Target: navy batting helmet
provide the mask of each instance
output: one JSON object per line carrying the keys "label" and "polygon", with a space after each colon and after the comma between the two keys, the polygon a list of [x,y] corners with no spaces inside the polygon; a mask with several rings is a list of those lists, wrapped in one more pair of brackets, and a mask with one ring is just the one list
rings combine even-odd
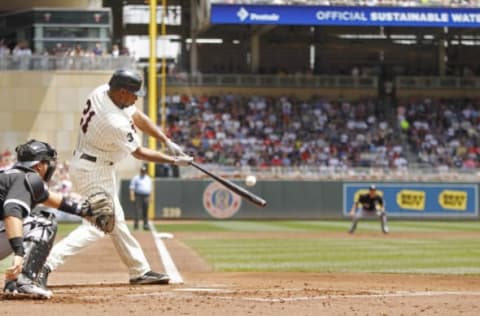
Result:
{"label": "navy batting helmet", "polygon": [[45,175],[44,180],[48,182],[51,178],[56,168],[57,155],[57,151],[47,143],[33,139],[22,145],[17,146],[15,150],[17,154],[17,164],[21,166],[27,167],[31,167],[35,165],[40,162],[44,161],[48,162],[49,166]]}
{"label": "navy batting helmet", "polygon": [[132,71],[124,69],[119,70],[115,71],[110,80],[109,85],[111,89],[118,89],[123,88],[131,92],[140,97],[145,96],[145,90],[141,89],[142,83],[142,79],[139,75]]}

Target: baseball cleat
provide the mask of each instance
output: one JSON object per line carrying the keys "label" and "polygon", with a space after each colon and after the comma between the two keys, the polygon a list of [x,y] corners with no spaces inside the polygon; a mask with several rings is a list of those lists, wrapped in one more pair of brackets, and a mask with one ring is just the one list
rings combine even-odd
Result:
{"label": "baseball cleat", "polygon": [[137,285],[158,284],[168,284],[170,280],[169,276],[165,274],[158,273],[153,271],[150,271],[137,278],[131,279],[130,280],[130,284]]}
{"label": "baseball cleat", "polygon": [[39,299],[48,299],[52,297],[52,293],[50,290],[44,289],[37,285],[33,283],[23,284],[18,284],[18,281],[13,280],[6,282],[4,290],[4,297],[7,299],[26,299],[30,298]]}
{"label": "baseball cleat", "polygon": [[3,288],[3,290],[5,294],[9,293],[13,294],[14,293],[18,293],[16,280],[5,280],[4,290]]}
{"label": "baseball cleat", "polygon": [[18,293],[21,294],[25,294],[34,298],[44,299],[48,299],[52,297],[52,292],[37,285],[32,283],[33,284],[30,284],[18,285]]}

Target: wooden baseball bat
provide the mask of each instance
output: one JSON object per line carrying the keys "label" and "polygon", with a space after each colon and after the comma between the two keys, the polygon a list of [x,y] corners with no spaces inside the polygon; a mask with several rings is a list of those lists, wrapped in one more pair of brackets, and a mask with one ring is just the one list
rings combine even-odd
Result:
{"label": "wooden baseball bat", "polygon": [[236,184],[213,173],[204,168],[200,165],[193,161],[189,163],[194,167],[201,171],[223,185],[235,193],[248,200],[254,204],[261,207],[265,207],[267,203],[266,201],[258,196]]}

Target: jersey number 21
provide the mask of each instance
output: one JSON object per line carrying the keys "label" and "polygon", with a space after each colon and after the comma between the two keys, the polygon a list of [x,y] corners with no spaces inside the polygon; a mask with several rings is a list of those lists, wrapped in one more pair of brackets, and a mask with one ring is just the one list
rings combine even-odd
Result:
{"label": "jersey number 21", "polygon": [[81,128],[84,134],[85,132],[86,134],[88,127],[89,123],[92,118],[95,114],[95,112],[92,108],[90,99],[89,101],[88,99],[86,105],[84,108],[82,116],[80,123]]}

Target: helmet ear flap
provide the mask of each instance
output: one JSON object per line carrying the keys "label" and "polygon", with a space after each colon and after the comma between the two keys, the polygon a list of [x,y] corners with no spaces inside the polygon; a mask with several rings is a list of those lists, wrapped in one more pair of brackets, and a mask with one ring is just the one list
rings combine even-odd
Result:
{"label": "helmet ear flap", "polygon": [[52,160],[56,161],[57,159],[57,151],[49,144],[45,142],[42,143],[47,147],[47,156]]}
{"label": "helmet ear flap", "polygon": [[49,161],[48,162],[48,167],[46,172],[43,178],[45,180],[43,181],[49,182],[51,179],[56,169],[56,160],[51,160]]}

